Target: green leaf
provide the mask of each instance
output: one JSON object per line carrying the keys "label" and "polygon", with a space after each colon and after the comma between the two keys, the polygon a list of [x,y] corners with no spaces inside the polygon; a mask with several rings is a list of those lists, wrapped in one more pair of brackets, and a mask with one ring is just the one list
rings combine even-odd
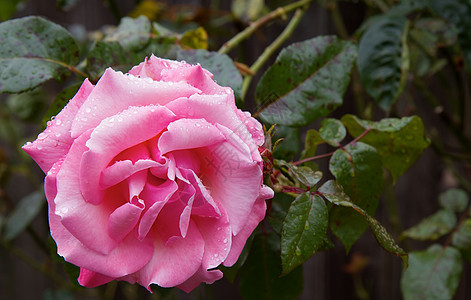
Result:
{"label": "green leaf", "polygon": [[435,244],[424,251],[410,252],[409,267],[404,272],[401,279],[401,289],[405,300],[414,300],[418,299],[435,300],[441,300],[452,299],[458,286],[462,270],[462,260],[459,251],[452,247],[445,247]]}
{"label": "green leaf", "polygon": [[0,23],[0,92],[10,92],[14,93],[29,90],[52,78],[59,80],[64,76],[70,67],[77,63],[79,54],[77,44],[67,30],[56,24],[39,17],[27,17]]}
{"label": "green leaf", "polygon": [[104,40],[106,42],[118,42],[122,46],[124,50],[139,50],[143,48],[148,43],[150,38],[151,24],[149,20],[144,16],[139,16],[138,18],[134,18],[126,17],[122,18],[120,23],[116,30],[106,36]]}
{"label": "green leaf", "polygon": [[68,87],[63,90],[57,95],[55,99],[49,107],[43,118],[42,122],[44,129],[46,126],[48,121],[50,121],[52,117],[56,116],[66,105],[69,101],[71,99],[72,99],[79,89],[82,83],[77,83]]}
{"label": "green leaf", "polygon": [[471,14],[471,4],[469,1],[459,0],[434,0],[425,2],[431,10],[451,24],[458,30],[458,39],[461,49],[463,52],[467,71],[471,73],[471,26],[469,21]]}
{"label": "green leaf", "polygon": [[252,248],[246,262],[240,272],[239,291],[244,300],[285,300],[296,299],[301,293],[303,289],[303,278],[302,267],[297,268],[285,276],[281,277],[280,240],[276,234],[272,233],[268,234],[259,234],[255,236]]}
{"label": "green leaf", "polygon": [[408,229],[402,233],[402,236],[418,240],[435,240],[444,235],[449,233],[453,229],[457,222],[457,219],[453,211],[447,209],[443,209],[430,216],[424,219],[418,224]]}
{"label": "green leaf", "polygon": [[[313,129],[311,129],[307,131],[305,139],[304,149],[302,153],[301,152],[301,156],[300,160],[316,156],[317,146],[325,142],[317,131]],[[319,168],[317,164],[313,161],[309,161],[302,164],[309,167],[314,170],[318,170]]]}
{"label": "green leaf", "polygon": [[39,89],[34,90],[29,92],[18,94],[13,94],[8,96],[6,103],[9,111],[22,120],[34,121],[40,119],[41,113],[43,113],[46,107],[47,97],[43,90]]}
{"label": "green leaf", "polygon": [[362,120],[355,116],[347,114],[341,118],[342,123],[346,126],[349,132],[353,137],[357,137],[363,134],[369,127],[369,132],[360,141],[375,147],[382,159],[383,165],[390,171],[394,181],[401,175],[416,161],[423,151],[429,146],[430,142],[425,136],[425,130],[422,121],[418,116],[404,117],[400,119],[394,118],[385,118],[378,122],[374,122]]}
{"label": "green leaf", "polygon": [[310,168],[306,166],[297,166],[291,163],[288,163],[282,160],[275,160],[276,165],[281,166],[287,167],[293,177],[301,183],[306,186],[311,188],[317,184],[322,178],[322,172],[318,171],[314,171]]}
{"label": "green leaf", "polygon": [[378,243],[388,252],[401,258],[407,268],[408,263],[408,257],[406,252],[396,244],[394,240],[382,225],[375,219],[368,214],[365,210],[351,202],[348,196],[344,192],[341,186],[335,180],[329,180],[322,186],[317,191],[326,199],[335,205],[342,206],[342,208],[350,210],[349,214],[354,214],[358,213],[358,215],[364,218],[372,231]]}
{"label": "green leaf", "polygon": [[461,250],[471,250],[471,218],[467,218],[459,227],[453,234],[451,240],[452,245]]}
{"label": "green leaf", "polygon": [[11,240],[15,238],[27,227],[40,211],[45,203],[44,198],[44,191],[35,191],[21,199],[13,211],[9,216],[6,222],[4,229],[4,238],[7,240]]}
{"label": "green leaf", "polygon": [[439,202],[442,207],[445,208],[449,209],[455,212],[459,213],[464,211],[468,205],[469,199],[467,194],[464,190],[455,188],[451,188],[439,195]]}
{"label": "green leaf", "polygon": [[204,68],[210,71],[214,75],[214,79],[219,85],[231,87],[233,90],[236,98],[240,98],[242,86],[242,77],[240,73],[229,56],[215,52],[211,52],[206,50],[186,50],[177,52],[177,60],[184,60],[189,63],[194,64],[199,63]]}
{"label": "green leaf", "polygon": [[0,22],[6,21],[10,19],[14,14],[16,11],[19,4],[25,0],[8,0],[6,1],[0,1]]}
{"label": "green leaf", "polygon": [[267,218],[270,224],[274,230],[278,235],[282,235],[281,234],[282,225],[291,204],[295,199],[294,197],[288,194],[282,193],[275,193],[274,197],[271,202],[271,205],[268,211]]}
{"label": "green leaf", "polygon": [[333,36],[323,36],[290,45],[282,50],[273,65],[265,72],[256,88],[255,96],[259,104],[265,106],[260,115],[261,119],[268,123],[292,126],[306,126],[318,118],[326,116],[342,104],[345,91],[349,83],[351,69],[356,57],[356,48],[353,43],[341,40]]}
{"label": "green leaf", "polygon": [[206,31],[203,27],[200,27],[196,29],[189,30],[183,33],[182,37],[180,39],[180,44],[185,47],[187,47],[191,49],[207,49],[208,47],[208,35]]}
{"label": "green leaf", "polygon": [[327,118],[322,121],[321,126],[319,130],[319,133],[323,140],[332,146],[336,147],[340,146],[340,142],[345,138],[346,134],[346,129],[344,125],[338,119]]}
{"label": "green leaf", "polygon": [[92,82],[97,81],[100,76],[102,75],[106,68],[113,67],[116,71],[116,67],[125,64],[129,61],[129,57],[121,46],[118,42],[108,42],[96,41],[91,47],[87,55],[86,66],[86,70],[89,75]]}
{"label": "green leaf", "polygon": [[310,195],[310,193],[305,193],[300,195],[292,202],[285,219],[283,223],[281,241],[281,254],[283,273],[282,275],[286,275],[296,267],[303,263],[315,253],[323,243],[327,231],[328,221],[328,217],[327,208],[323,199],[317,195]]}
{"label": "green leaf", "polygon": [[362,83],[370,96],[385,110],[389,110],[403,89],[405,77],[407,73],[407,46],[405,42],[405,38],[407,31],[408,23],[405,17],[398,15],[383,15],[365,31],[359,42],[357,65]]}
{"label": "green leaf", "polygon": [[[369,214],[373,214],[376,210],[382,191],[382,171],[381,158],[374,148],[361,142],[357,142],[340,149],[336,150],[330,160],[329,168],[353,203],[365,210]],[[367,222],[360,216],[356,214],[352,214],[350,209],[342,207],[333,207],[330,216],[330,227],[332,231],[341,241],[345,245],[347,252],[360,236],[361,236],[368,226]]]}

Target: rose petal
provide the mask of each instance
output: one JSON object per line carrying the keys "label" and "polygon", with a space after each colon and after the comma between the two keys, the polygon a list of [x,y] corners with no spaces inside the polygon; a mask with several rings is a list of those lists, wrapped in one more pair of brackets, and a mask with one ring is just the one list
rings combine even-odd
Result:
{"label": "rose petal", "polygon": [[151,168],[159,168],[163,166],[161,164],[152,160],[140,160],[134,163],[128,159],[123,161],[118,161],[112,165],[103,170],[100,179],[100,188],[103,189],[110,187],[124,180],[137,172]]}
{"label": "rose petal", "polygon": [[273,197],[273,190],[267,186],[263,186],[260,191],[260,195],[255,203],[249,216],[246,221],[245,225],[238,233],[232,237],[232,246],[230,251],[228,255],[223,264],[224,266],[229,267],[236,263],[245,245],[247,239],[258,225],[261,220],[265,217],[266,209],[266,205],[265,200]]}
{"label": "rose petal", "polygon": [[182,284],[194,275],[200,268],[204,250],[204,242],[195,224],[191,221],[189,225],[188,232],[185,238],[179,238],[173,239],[171,243],[166,243],[164,239],[156,237],[155,241],[153,258],[139,272],[139,283],[149,289],[150,284],[154,283],[162,287],[173,287]]}
{"label": "rose petal", "polygon": [[223,273],[219,270],[214,270],[208,271],[202,268],[200,268],[193,276],[183,283],[177,286],[179,288],[188,293],[190,292],[199,285],[203,282],[208,283],[206,284],[211,284],[220,279],[223,277]]}
{"label": "rose petal", "polygon": [[[142,107],[131,107],[115,116],[104,120],[93,132],[86,144],[89,150],[84,153],[80,165],[80,185],[82,194],[87,201],[93,204],[98,204],[102,200],[102,196],[99,192],[100,174],[110,162],[114,156],[126,149],[143,142],[151,138],[161,132],[175,117],[173,113],[164,107],[160,106],[146,106]],[[112,128],[109,124],[113,124]]]}
{"label": "rose petal", "polygon": [[130,203],[126,203],[114,210],[109,217],[108,228],[109,235],[115,240],[119,242],[128,234],[133,230],[140,218],[143,208]]}
{"label": "rose petal", "polygon": [[161,80],[161,74],[163,70],[168,68],[177,69],[189,67],[190,65],[184,62],[181,62],[159,58],[152,54],[150,58],[146,58],[145,61],[134,67],[128,73],[135,76],[139,76],[145,78],[151,78],[154,80]]}
{"label": "rose petal", "polygon": [[93,86],[86,78],[85,80],[76,94],[55,118],[54,120],[48,122],[47,127],[38,137],[34,142],[25,144],[22,148],[26,153],[32,157],[45,173],[51,168],[53,164],[65,156],[73,142],[73,139],[70,134],[71,122],[74,118],[81,105],[85,101],[92,90]]}
{"label": "rose petal", "polygon": [[115,279],[116,278],[106,276],[83,268],[80,268],[80,274],[78,278],[79,285],[80,284],[88,288],[92,288],[101,285],[105,284]]}
{"label": "rose petal", "polygon": [[183,82],[172,82],[152,81],[151,79],[139,78],[132,75],[125,75],[120,72],[116,72],[109,67],[98,82],[93,90],[80,108],[73,122],[71,134],[74,138],[89,129],[98,126],[102,120],[117,114],[133,106],[164,105],[171,101],[181,97],[187,97],[201,91]]}
{"label": "rose petal", "polygon": [[210,146],[222,142],[225,138],[215,126],[202,119],[178,119],[167,126],[168,131],[164,132],[158,142],[158,146],[162,154],[177,150],[191,149]]}

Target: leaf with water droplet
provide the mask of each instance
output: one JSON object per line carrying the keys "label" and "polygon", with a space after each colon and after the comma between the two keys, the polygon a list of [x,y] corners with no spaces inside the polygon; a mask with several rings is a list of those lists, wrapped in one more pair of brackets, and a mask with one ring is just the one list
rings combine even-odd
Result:
{"label": "leaf with water droplet", "polygon": [[428,147],[430,143],[429,139],[425,136],[425,130],[422,120],[417,116],[404,117],[400,119],[396,118],[385,118],[378,122],[362,120],[353,115],[347,114],[341,118],[342,123],[346,126],[349,132],[353,137],[357,137],[369,128],[369,132],[360,141],[375,147],[380,155],[384,166],[390,171],[394,181],[408,169],[418,158],[424,150]]}
{"label": "leaf with water droplet", "polygon": [[439,195],[439,202],[442,207],[446,208],[458,213],[463,212],[466,208],[468,204],[469,200],[467,193],[464,190],[455,188],[451,188]]}
{"label": "leaf with water droplet", "polygon": [[78,47],[75,41],[68,31],[62,27],[43,18],[34,16],[6,21],[0,24],[0,40],[4,41],[0,44],[0,92],[9,92],[14,93],[29,90],[52,78],[58,80],[68,73],[69,69],[78,62],[79,52]]}
{"label": "leaf with water droplet", "polygon": [[424,219],[419,223],[403,232],[402,236],[417,240],[435,240],[448,233],[456,226],[457,220],[455,213],[449,209],[441,209],[434,214]]}
{"label": "leaf with water droplet", "polygon": [[319,130],[319,133],[323,140],[329,144],[335,147],[339,146],[341,141],[345,138],[346,134],[346,128],[339,120],[331,118],[327,118],[322,121],[321,126]]}
{"label": "leaf with water droplet", "polygon": [[327,230],[328,221],[327,208],[323,199],[317,195],[311,195],[307,192],[299,196],[293,201],[283,222],[281,241],[281,255],[283,270],[283,275],[286,275],[296,267],[304,262],[314,254],[323,243]]}
{"label": "leaf with water droplet", "polygon": [[[329,169],[336,178],[338,183],[342,186],[343,190],[353,204],[355,204],[371,214],[375,212],[381,195],[383,191],[382,186],[383,183],[382,176],[383,171],[380,157],[376,149],[371,146],[361,142],[357,142],[335,151],[329,162]],[[351,209],[343,207],[333,207],[331,211],[330,221],[329,225],[332,231],[341,241],[345,246],[348,252],[350,248],[368,227],[367,222],[359,215],[352,213]]]}
{"label": "leaf with water droplet", "polygon": [[306,186],[311,188],[315,186],[322,178],[322,172],[318,171],[314,171],[307,166],[297,166],[291,163],[288,163],[282,160],[276,160],[275,165],[287,167],[293,177],[300,182]]}

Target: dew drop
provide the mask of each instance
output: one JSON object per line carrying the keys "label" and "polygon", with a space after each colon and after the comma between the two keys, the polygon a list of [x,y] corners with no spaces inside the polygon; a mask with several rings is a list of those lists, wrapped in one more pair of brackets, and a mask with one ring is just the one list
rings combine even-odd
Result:
{"label": "dew drop", "polygon": [[91,112],[91,108],[87,107],[89,108],[86,108],[85,112],[86,110],[86,113],[90,113]]}
{"label": "dew drop", "polygon": [[61,125],[62,123],[63,122],[59,119],[55,120],[55,122],[56,125]]}
{"label": "dew drop", "polygon": [[295,252],[297,256],[300,256],[302,253],[300,248],[298,247],[297,246]]}
{"label": "dew drop", "polygon": [[47,136],[47,134],[43,132],[39,134],[37,138],[37,139],[42,140],[46,138]]}

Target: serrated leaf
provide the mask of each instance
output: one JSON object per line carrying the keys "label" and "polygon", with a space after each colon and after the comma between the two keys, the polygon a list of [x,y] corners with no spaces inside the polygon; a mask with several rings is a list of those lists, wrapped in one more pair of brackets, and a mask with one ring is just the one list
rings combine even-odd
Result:
{"label": "serrated leaf", "polygon": [[435,240],[444,235],[449,233],[453,229],[457,222],[454,212],[448,209],[443,209],[430,216],[424,219],[418,224],[408,229],[402,233],[402,236],[418,240]]}
{"label": "serrated leaf", "polygon": [[269,234],[260,234],[256,235],[248,258],[240,272],[239,291],[243,298],[247,300],[283,300],[296,299],[301,293],[303,289],[303,278],[302,267],[297,268],[285,276],[281,277],[280,240],[276,234],[271,233]]}
{"label": "serrated leaf", "polygon": [[44,129],[46,126],[48,121],[50,121],[52,117],[57,115],[73,97],[79,89],[82,83],[76,83],[66,88],[59,93],[46,112],[43,117],[42,122]]}
{"label": "serrated leaf", "polygon": [[10,92],[14,93],[29,90],[52,78],[59,80],[69,70],[67,69],[77,63],[79,54],[78,48],[75,41],[66,29],[56,24],[39,17],[33,16],[7,21],[0,24],[0,92]]}
{"label": "serrated leaf", "polygon": [[177,51],[177,60],[184,60],[189,63],[194,64],[199,63],[204,68],[210,71],[214,75],[214,79],[219,85],[231,87],[233,90],[236,98],[240,98],[242,86],[242,77],[240,73],[234,65],[232,59],[227,55],[200,49],[201,50],[193,50]]}
{"label": "serrated leaf", "polygon": [[404,47],[407,47],[403,40],[407,27],[407,19],[400,15],[394,15],[386,14],[377,19],[375,23],[368,27],[359,42],[357,65],[362,83],[370,96],[385,110],[389,110],[399,95],[404,85],[404,80],[407,69],[403,63]]}
{"label": "serrated leaf", "polygon": [[369,128],[369,132],[365,136],[361,138],[361,142],[371,145],[377,150],[381,157],[384,166],[390,171],[394,181],[401,175],[416,161],[423,151],[429,146],[430,142],[425,136],[425,130],[422,121],[418,116],[404,117],[400,119],[394,118],[385,118],[378,122],[374,122],[362,120],[355,116],[347,114],[341,118],[342,123],[346,126],[350,134],[354,137],[358,137]]}
{"label": "serrated leaf", "polygon": [[449,209],[455,212],[459,213],[464,211],[468,205],[469,199],[467,194],[464,190],[455,188],[451,188],[444,192],[439,195],[439,202],[442,207],[445,208]]}
{"label": "serrated leaf", "polygon": [[116,66],[122,65],[128,63],[128,57],[124,50],[118,42],[108,42],[96,41],[91,47],[87,55],[87,59],[86,70],[89,75],[92,82],[97,80],[102,75],[106,68],[112,67],[117,70]]}
{"label": "serrated leaf", "polygon": [[409,267],[404,272],[401,279],[401,289],[403,294],[404,300],[414,300],[418,299],[435,300],[441,300],[452,299],[458,286],[462,270],[462,260],[459,251],[452,247],[445,248],[440,245],[434,244],[424,251],[410,252]]}
{"label": "serrated leaf", "polygon": [[317,190],[327,200],[334,204],[350,210],[350,214],[358,213],[358,215],[364,218],[372,231],[377,241],[382,247],[384,249],[390,253],[400,257],[403,261],[406,268],[408,264],[408,257],[406,252],[396,244],[394,240],[383,226],[375,219],[368,214],[365,210],[351,202],[348,196],[344,192],[341,186],[335,180],[329,180]]}
{"label": "serrated leaf", "polygon": [[255,96],[259,104],[266,107],[260,112],[260,118],[267,123],[278,124],[290,126],[304,126],[321,117],[326,116],[342,104],[345,91],[349,83],[351,69],[356,57],[356,48],[353,43],[341,40],[333,36],[323,36],[290,45],[282,50],[273,65],[265,72],[256,88]]}
{"label": "serrated leaf", "polygon": [[208,47],[208,35],[206,31],[203,27],[199,27],[199,28],[191,30],[189,30],[183,33],[182,37],[180,39],[180,43],[184,48],[186,47],[192,49],[207,49]]}
{"label": "serrated leaf", "polygon": [[[382,191],[382,170],[381,159],[378,153],[373,147],[361,142],[357,142],[335,151],[329,162],[329,168],[332,174],[336,177],[337,181],[343,188],[344,192],[348,195],[352,202],[362,208],[369,214],[373,214],[376,210]],[[330,216],[330,227],[332,231],[341,241],[345,245],[347,252],[360,236],[361,236],[368,226],[367,222],[361,216],[351,213],[350,209],[342,207],[333,207]]]}
{"label": "serrated leaf", "polygon": [[296,267],[303,263],[315,253],[323,243],[327,231],[328,219],[327,208],[323,199],[317,195],[310,195],[310,193],[305,193],[298,196],[292,203],[289,209],[282,226],[281,247],[281,254],[283,274],[281,275],[286,275]]}
{"label": "serrated leaf", "polygon": [[331,118],[327,118],[322,121],[321,126],[319,130],[319,133],[323,140],[332,146],[337,147],[339,146],[341,141],[345,138],[346,134],[346,129],[342,122],[336,119]]}
{"label": "serrated leaf", "polygon": [[125,51],[130,50],[134,51],[142,49],[148,43],[150,38],[151,24],[149,20],[144,16],[139,16],[138,18],[134,18],[126,17],[122,18],[119,25],[116,30],[107,35],[104,40],[106,42],[116,42],[120,44]]}
{"label": "serrated leaf", "polygon": [[30,223],[36,216],[38,214],[45,203],[44,197],[44,193],[41,191],[36,191],[22,198],[16,206],[12,213],[8,217],[4,229],[4,238],[7,240],[11,240],[17,237]]}

